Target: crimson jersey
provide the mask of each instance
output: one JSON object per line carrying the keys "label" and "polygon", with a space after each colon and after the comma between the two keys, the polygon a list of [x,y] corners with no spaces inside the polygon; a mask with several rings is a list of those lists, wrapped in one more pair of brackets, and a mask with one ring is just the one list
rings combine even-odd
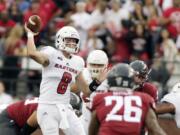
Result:
{"label": "crimson jersey", "polygon": [[145,82],[142,86],[136,89],[135,90],[135,91],[147,93],[149,95],[155,100],[153,101],[157,101],[158,99],[158,91],[156,87],[152,84],[148,82]]}
{"label": "crimson jersey", "polygon": [[109,92],[97,94],[93,99],[92,102],[92,107],[91,109],[96,111],[97,118],[100,123],[99,135],[138,135],[141,133],[141,129],[144,127],[145,123],[145,118],[149,108],[153,105],[153,99],[148,95],[144,93],[128,91],[124,92],[120,91],[122,92]]}
{"label": "crimson jersey", "polygon": [[23,126],[26,122],[27,120],[31,115],[37,108],[38,104],[38,98],[34,98],[32,99],[28,99],[24,101],[20,101],[16,103],[12,104],[7,107],[7,112],[10,118],[13,119],[20,128],[23,127]]}

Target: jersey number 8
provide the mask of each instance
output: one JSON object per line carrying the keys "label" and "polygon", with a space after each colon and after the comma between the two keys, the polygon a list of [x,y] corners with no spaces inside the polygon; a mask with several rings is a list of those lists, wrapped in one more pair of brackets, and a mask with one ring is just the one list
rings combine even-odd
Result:
{"label": "jersey number 8", "polygon": [[64,94],[66,91],[69,84],[72,80],[72,75],[70,73],[66,72],[65,71],[60,82],[57,89],[57,93],[60,94]]}

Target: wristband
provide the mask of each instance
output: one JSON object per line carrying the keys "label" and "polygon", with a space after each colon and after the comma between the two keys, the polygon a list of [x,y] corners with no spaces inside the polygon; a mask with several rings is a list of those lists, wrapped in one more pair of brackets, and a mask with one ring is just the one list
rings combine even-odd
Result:
{"label": "wristband", "polygon": [[35,37],[34,36],[32,32],[28,32],[27,35],[28,39],[29,38]]}
{"label": "wristband", "polygon": [[98,80],[94,80],[89,84],[89,88],[91,92],[92,92],[96,91],[97,87],[101,84]]}

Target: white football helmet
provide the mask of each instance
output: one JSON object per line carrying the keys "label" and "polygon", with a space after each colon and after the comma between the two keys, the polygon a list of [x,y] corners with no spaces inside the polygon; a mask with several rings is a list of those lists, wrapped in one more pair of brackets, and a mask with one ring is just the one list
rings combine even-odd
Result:
{"label": "white football helmet", "polygon": [[[80,44],[80,37],[78,31],[74,28],[70,26],[65,26],[59,30],[58,31],[56,34],[55,45],[57,49],[63,50],[69,53],[78,53]],[[77,40],[75,46],[77,47],[72,48],[67,46],[66,40],[65,39],[68,38],[72,38]]]}
{"label": "white football helmet", "polygon": [[91,52],[90,53],[87,58],[87,67],[90,72],[92,78],[97,78],[99,75],[100,71],[101,71],[108,66],[108,58],[105,52],[101,50],[95,50]]}

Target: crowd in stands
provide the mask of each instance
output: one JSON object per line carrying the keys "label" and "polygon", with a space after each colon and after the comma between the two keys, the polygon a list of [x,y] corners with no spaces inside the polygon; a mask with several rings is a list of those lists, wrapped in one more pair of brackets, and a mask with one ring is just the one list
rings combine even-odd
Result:
{"label": "crowd in stands", "polygon": [[[101,49],[106,52],[112,65],[119,62],[130,62],[137,59],[141,59],[147,63],[151,69],[151,74],[149,79],[154,82],[164,90],[173,74],[178,74],[178,69],[180,66],[180,46],[180,0],[15,0],[0,0],[0,64],[0,78],[5,81],[5,84],[8,92],[13,89],[14,93],[10,93],[16,95],[17,82],[10,86],[10,82],[6,80],[10,79],[14,81],[18,79],[37,80],[41,78],[39,70],[28,70],[26,77],[24,74],[24,70],[22,70],[22,58],[26,56],[26,36],[24,32],[24,24],[30,16],[35,14],[40,16],[42,21],[42,26],[40,34],[36,38],[36,44],[40,47],[46,45],[54,46],[55,34],[58,29],[65,25],[71,25],[75,27],[80,34],[81,40],[81,48],[79,53],[85,60],[89,52],[95,49]],[[36,87],[38,88],[38,83],[33,84],[28,81],[27,86],[29,92]]]}

